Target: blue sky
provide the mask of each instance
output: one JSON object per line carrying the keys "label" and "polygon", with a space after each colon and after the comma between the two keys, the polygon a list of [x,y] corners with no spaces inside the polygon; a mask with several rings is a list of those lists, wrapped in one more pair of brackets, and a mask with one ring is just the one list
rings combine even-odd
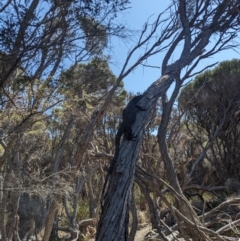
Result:
{"label": "blue sky", "polygon": [[[129,28],[136,30],[141,30],[144,24],[150,16],[150,21],[154,21],[158,14],[166,8],[169,4],[171,0],[160,1],[162,0],[132,0],[131,7],[124,15],[119,16],[119,21],[125,24]],[[127,76],[124,80],[124,85],[126,90],[136,93],[145,91],[154,81],[160,77],[161,73],[161,69],[154,68],[145,68],[140,66]],[[121,69],[126,58],[128,52],[135,43],[130,42],[126,44],[122,41],[118,39],[113,39],[112,43],[113,47],[112,58],[113,64],[111,64],[111,69],[117,77]],[[235,51],[231,50],[226,51],[222,52],[215,55],[211,58],[204,60],[199,64],[199,68],[202,68],[212,63],[219,61],[230,60],[234,58],[240,58],[240,54]],[[165,53],[160,53],[155,55],[149,59],[148,64],[160,67]],[[140,53],[139,51],[137,57]]]}

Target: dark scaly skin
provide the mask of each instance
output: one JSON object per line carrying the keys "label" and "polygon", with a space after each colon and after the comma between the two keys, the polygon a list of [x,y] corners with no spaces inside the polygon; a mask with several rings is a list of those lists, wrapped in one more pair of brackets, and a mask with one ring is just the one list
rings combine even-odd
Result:
{"label": "dark scaly skin", "polygon": [[108,172],[111,174],[113,170],[114,165],[117,159],[119,152],[120,143],[122,135],[124,135],[124,138],[130,141],[131,140],[135,138],[135,137],[132,132],[132,126],[134,123],[135,122],[138,111],[143,110],[145,110],[136,104],[142,99],[143,95],[138,95],[140,96],[136,96],[131,100],[123,111],[123,120],[117,132],[115,139],[115,152],[114,157],[112,161]]}
{"label": "dark scaly skin", "polygon": [[143,96],[141,95],[138,96],[136,96],[131,100],[123,111],[123,120],[119,129],[122,129],[119,131],[121,131],[120,135],[124,134],[124,138],[125,138],[128,140],[132,140],[134,137],[132,131],[132,126],[134,123],[136,119],[137,114],[139,110],[144,110],[139,106],[136,104],[141,100]]}

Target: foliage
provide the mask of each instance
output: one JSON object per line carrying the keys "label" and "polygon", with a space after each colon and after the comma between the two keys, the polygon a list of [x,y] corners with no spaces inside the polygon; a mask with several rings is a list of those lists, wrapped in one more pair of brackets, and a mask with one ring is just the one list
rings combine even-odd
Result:
{"label": "foliage", "polygon": [[[209,166],[217,172],[217,176],[215,178],[215,183],[218,179],[223,183],[225,183],[229,177],[239,178],[240,169],[238,162],[240,156],[239,149],[239,139],[240,135],[239,128],[239,111],[240,95],[238,89],[240,82],[240,61],[235,59],[230,61],[225,61],[221,63],[215,68],[213,70],[209,70],[197,76],[193,82],[188,85],[183,89],[179,98],[180,107],[185,110],[185,123],[189,126],[188,130],[205,133],[205,136],[212,140],[213,144],[211,150],[208,151],[206,156],[209,162]],[[200,136],[194,136],[199,139]]]}
{"label": "foliage", "polygon": [[86,40],[85,45],[87,50],[92,54],[97,54],[101,53],[103,49],[107,46],[107,32],[104,26],[97,22],[92,18],[92,19],[88,17],[84,17],[80,16],[79,19],[79,21],[80,25],[86,36]]}
{"label": "foliage", "polygon": [[[61,94],[62,92],[67,100],[69,98],[74,100],[75,96],[77,100],[81,101],[81,106],[88,104],[90,108],[92,102],[96,104],[110,88],[116,81],[116,78],[111,71],[108,64],[107,60],[98,58],[94,58],[92,61],[87,64],[80,64],[70,67],[70,69],[66,71],[61,74],[60,80],[62,84],[61,89]],[[120,89],[123,85],[121,82]]]}
{"label": "foliage", "polygon": [[83,200],[79,200],[77,215],[78,220],[83,220],[89,218],[89,206],[88,202]]}
{"label": "foliage", "polygon": [[3,86],[18,68],[22,68],[27,75],[36,78],[50,77],[57,76],[62,68],[62,64],[70,63],[72,64],[84,60],[89,59],[92,55],[101,54],[103,49],[107,47],[108,39],[111,35],[122,36],[124,31],[123,26],[114,22],[114,20],[119,12],[125,11],[129,4],[129,0],[123,0],[115,1],[111,0],[107,1],[79,1],[73,0],[65,2],[63,1],[40,1],[36,0],[30,1],[24,1],[24,5],[21,1],[4,0],[1,4],[0,12],[2,17],[0,21],[0,47],[1,55],[0,59],[2,64],[1,82],[0,85]]}

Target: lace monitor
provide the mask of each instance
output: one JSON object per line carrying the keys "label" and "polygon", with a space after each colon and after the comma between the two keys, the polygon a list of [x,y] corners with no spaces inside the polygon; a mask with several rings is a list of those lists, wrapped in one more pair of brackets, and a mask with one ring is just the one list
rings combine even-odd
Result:
{"label": "lace monitor", "polygon": [[133,140],[135,137],[132,131],[132,126],[135,122],[138,111],[142,111],[146,110],[141,107],[142,106],[137,105],[140,100],[142,99],[143,95],[138,95],[140,96],[135,96],[127,105],[125,109],[123,111],[123,116],[122,121],[115,137],[115,153],[107,174],[103,188],[102,194],[101,203],[104,195],[106,185],[108,181],[109,176],[112,174],[115,164],[119,154],[120,144],[122,135],[124,135],[124,138],[128,140]]}
{"label": "lace monitor", "polygon": [[123,111],[123,116],[122,121],[115,137],[115,152],[114,157],[111,163],[109,170],[108,171],[111,175],[116,161],[119,154],[119,149],[122,135],[124,135],[124,138],[128,140],[131,140],[135,138],[135,137],[132,131],[132,126],[134,123],[135,122],[138,111],[142,111],[146,110],[141,107],[142,106],[137,105],[140,100],[142,99],[143,95],[140,95],[136,96],[128,103],[126,107]]}

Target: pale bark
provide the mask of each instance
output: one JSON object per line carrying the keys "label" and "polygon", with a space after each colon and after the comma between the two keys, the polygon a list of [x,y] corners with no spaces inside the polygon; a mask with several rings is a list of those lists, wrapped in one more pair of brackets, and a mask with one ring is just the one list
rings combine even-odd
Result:
{"label": "pale bark", "polygon": [[53,200],[50,207],[48,215],[46,222],[44,234],[42,241],[49,241],[52,230],[53,224],[55,220],[55,217],[58,210],[58,200]]}
{"label": "pale bark", "polygon": [[[14,175],[12,181],[11,179],[12,186],[16,188],[17,186],[17,189],[12,191],[11,194],[11,200],[13,207],[12,215],[13,219],[12,223],[11,224],[11,229],[8,235],[8,239],[11,240],[12,240],[13,237],[15,241],[20,241],[20,239],[18,231],[19,218],[18,211],[20,198],[21,194],[20,190],[22,187],[21,181],[22,175],[21,177],[22,169],[22,162],[20,158],[19,148],[19,144],[17,144],[15,148],[15,156],[13,166],[13,171]],[[20,136],[19,134],[18,139],[18,143],[21,141]]]}
{"label": "pale bark", "polygon": [[5,214],[7,202],[8,193],[7,189],[8,189],[10,185],[9,184],[11,179],[11,175],[8,171],[4,176],[3,186],[2,197],[0,205],[0,216],[1,216],[0,220],[0,224],[2,239],[3,240],[7,241],[8,240],[7,237],[6,229],[5,225],[6,221],[5,216],[6,218]]}
{"label": "pale bark", "polygon": [[[55,185],[56,176],[59,169],[59,164],[60,166],[63,150],[63,146],[66,141],[68,138],[72,127],[74,123],[74,118],[75,117],[71,116],[62,136],[60,140],[56,149],[56,152],[54,160],[53,175],[54,173],[52,180],[52,184]],[[53,200],[50,206],[50,209],[47,218],[44,234],[43,240],[45,241],[49,241],[48,240],[51,234],[55,217],[58,207],[58,197],[55,195],[52,196],[55,198],[57,198]]]}

